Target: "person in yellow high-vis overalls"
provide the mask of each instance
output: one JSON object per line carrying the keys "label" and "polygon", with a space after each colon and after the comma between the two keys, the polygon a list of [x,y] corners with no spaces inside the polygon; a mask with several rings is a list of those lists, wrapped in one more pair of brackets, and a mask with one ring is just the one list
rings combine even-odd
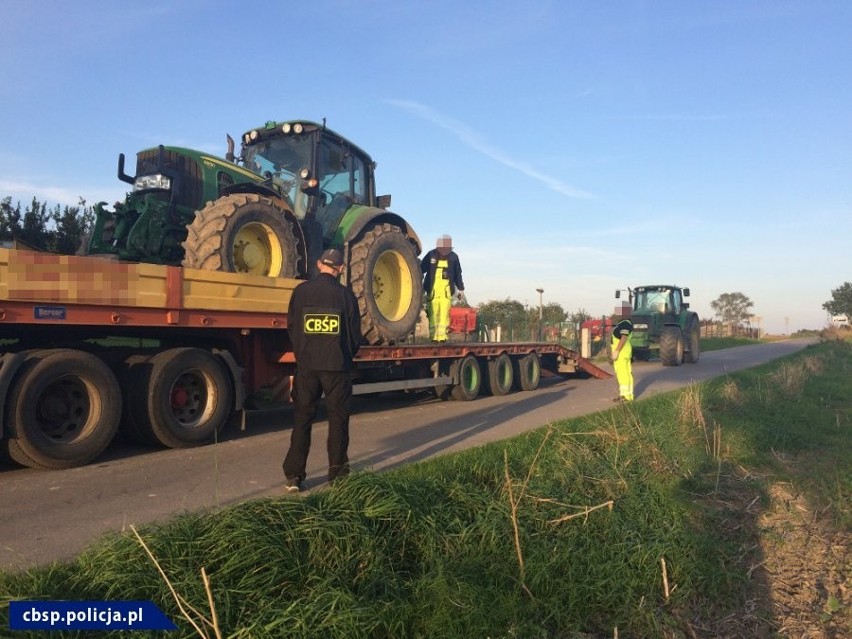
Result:
{"label": "person in yellow high-vis overalls", "polygon": [[633,324],[629,318],[624,318],[613,328],[612,337],[612,359],[616,377],[619,387],[619,396],[613,401],[633,401],[634,397],[632,367],[632,348],[630,337],[633,330]]}
{"label": "person in yellow high-vis overalls", "polygon": [[430,339],[434,342],[443,342],[447,340],[447,333],[450,321],[450,311],[453,296],[457,296],[461,300],[464,296],[464,287],[460,263],[457,255],[452,250],[452,238],[448,235],[444,235],[437,239],[436,248],[428,252],[421,261],[421,270],[424,275],[424,288],[427,298],[426,310],[429,321]]}

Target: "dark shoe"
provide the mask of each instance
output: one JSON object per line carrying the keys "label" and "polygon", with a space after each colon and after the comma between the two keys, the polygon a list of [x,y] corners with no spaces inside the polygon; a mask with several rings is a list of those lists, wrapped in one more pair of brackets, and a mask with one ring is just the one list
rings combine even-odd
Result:
{"label": "dark shoe", "polygon": [[616,397],[611,400],[615,403],[622,402],[623,400],[623,398],[621,397]]}

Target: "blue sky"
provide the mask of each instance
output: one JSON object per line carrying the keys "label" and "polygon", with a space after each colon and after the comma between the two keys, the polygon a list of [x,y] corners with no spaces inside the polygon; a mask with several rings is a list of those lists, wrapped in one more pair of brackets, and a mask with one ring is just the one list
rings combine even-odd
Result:
{"label": "blue sky", "polygon": [[378,190],[393,195],[392,209],[410,220],[428,250],[440,234],[451,233],[462,264],[470,303],[509,298],[536,306],[540,287],[545,301],[597,315],[612,312],[614,289],[649,283],[671,283],[692,288],[691,308],[711,318],[710,302],[727,292],[744,292],[765,331],[780,333],[824,326],[831,290],[852,279],[852,2],[812,0],[583,2],[567,0],[482,1],[318,0],[310,3],[194,0],[95,1],[0,0],[0,194],[27,203],[33,196],[61,205],[122,199],[125,185],[116,178],[117,155],[164,143],[224,154],[226,132],[235,136],[268,120],[327,118],[328,125],[368,151],[378,163]]}

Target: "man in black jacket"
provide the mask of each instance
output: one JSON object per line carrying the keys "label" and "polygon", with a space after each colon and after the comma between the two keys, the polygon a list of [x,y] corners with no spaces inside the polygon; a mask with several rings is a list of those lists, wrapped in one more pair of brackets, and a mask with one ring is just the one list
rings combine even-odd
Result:
{"label": "man in black jacket", "polygon": [[302,284],[294,289],[288,309],[288,329],[297,364],[294,385],[294,422],[289,449],[283,463],[288,491],[297,493],[302,487],[306,474],[307,459],[311,443],[312,425],[320,398],[325,393],[329,427],[327,447],[329,461],[328,478],[331,483],[338,477],[348,473],[349,416],[351,408],[352,386],[350,371],[361,341],[360,322],[357,301],[352,291],[337,281],[344,263],[340,251],[328,248],[320,257],[317,263],[319,274],[316,279]]}
{"label": "man in black jacket", "polygon": [[421,261],[421,270],[424,275],[424,290],[427,296],[427,314],[429,322],[431,340],[435,342],[443,342],[447,340],[447,332],[450,321],[450,308],[452,304],[452,296],[457,295],[460,301],[464,296],[464,286],[459,258],[452,248],[452,238],[448,235],[443,235],[437,240],[436,248],[428,252]]}

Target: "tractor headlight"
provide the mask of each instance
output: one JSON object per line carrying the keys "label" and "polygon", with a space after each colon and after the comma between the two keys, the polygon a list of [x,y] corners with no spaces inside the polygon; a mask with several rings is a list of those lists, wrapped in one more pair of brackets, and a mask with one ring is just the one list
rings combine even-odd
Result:
{"label": "tractor headlight", "polygon": [[634,324],[634,330],[648,330],[648,325],[646,324],[642,324],[636,323],[638,324]]}
{"label": "tractor headlight", "polygon": [[151,190],[170,190],[171,186],[171,179],[165,175],[159,174],[153,174],[151,175],[140,176],[135,179],[134,186],[134,191]]}

